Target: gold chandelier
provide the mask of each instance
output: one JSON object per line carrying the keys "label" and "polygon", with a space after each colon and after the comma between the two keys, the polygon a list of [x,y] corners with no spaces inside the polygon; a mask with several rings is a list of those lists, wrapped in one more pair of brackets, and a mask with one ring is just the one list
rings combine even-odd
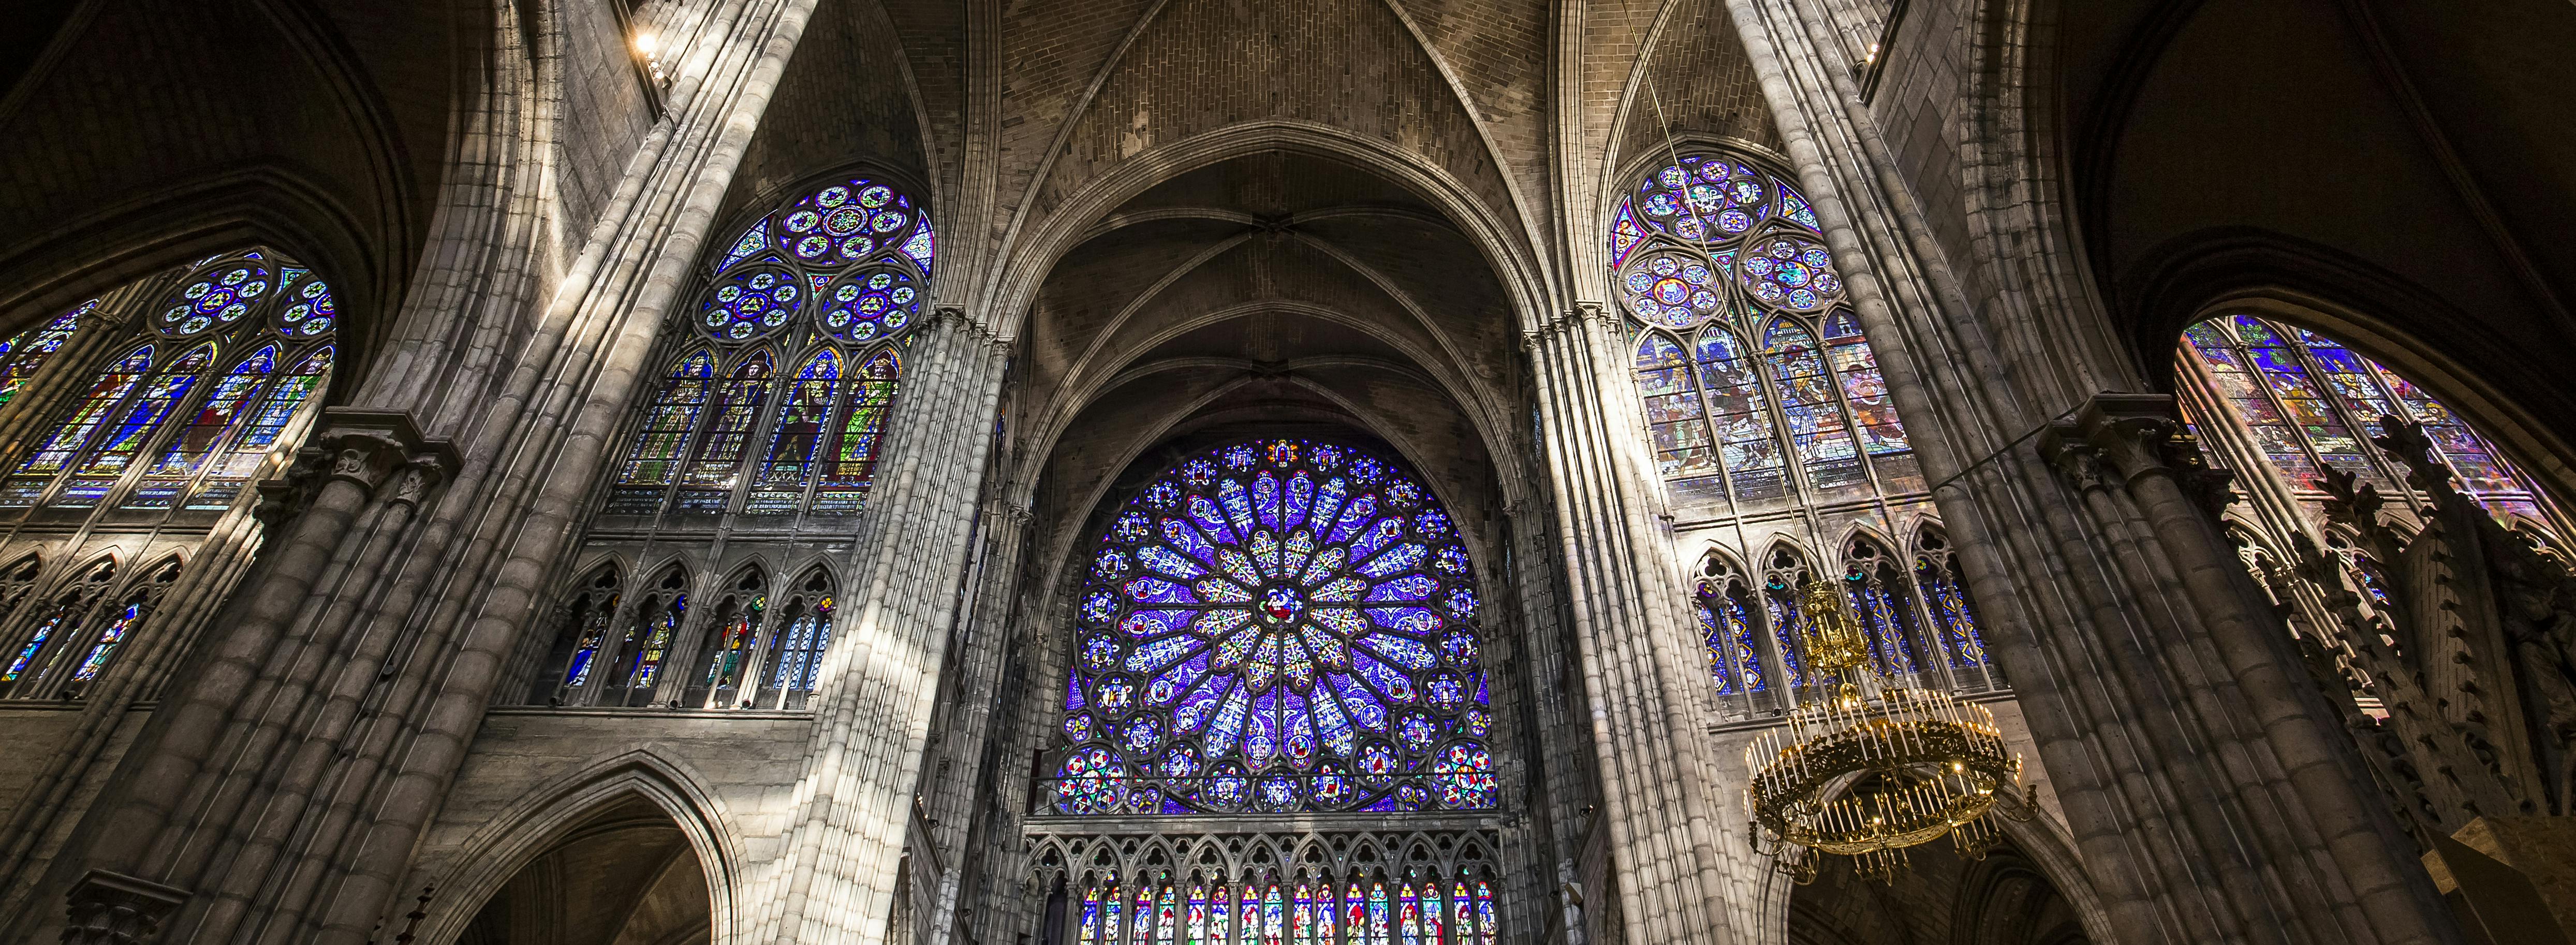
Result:
{"label": "gold chandelier", "polygon": [[[1816,878],[1820,854],[1852,856],[1859,874],[1890,882],[1906,867],[1906,849],[1949,835],[1962,856],[1978,860],[1999,841],[1988,813],[2029,820],[2036,790],[2020,786],[2021,760],[2007,748],[1989,710],[1941,692],[1895,685],[1872,667],[1867,641],[1845,595],[1826,581],[1811,580],[1800,589],[1806,626],[1799,628],[1810,668],[1822,680],[1823,698],[1796,707],[1783,729],[1765,733],[1746,748],[1751,839],[1756,852],[1774,857],[1775,868],[1802,885]],[[2019,793],[2021,804],[1995,811],[2000,796]]]}

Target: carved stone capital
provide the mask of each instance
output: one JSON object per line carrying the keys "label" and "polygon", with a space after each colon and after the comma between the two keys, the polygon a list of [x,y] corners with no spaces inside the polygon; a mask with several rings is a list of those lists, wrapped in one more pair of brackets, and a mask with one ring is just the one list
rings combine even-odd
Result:
{"label": "carved stone capital", "polygon": [[60,939],[66,945],[139,945],[152,939],[159,930],[160,923],[189,899],[188,891],[105,870],[92,869],[68,892],[68,921]]}
{"label": "carved stone capital", "polygon": [[2095,395],[2069,420],[2052,424],[2039,443],[2043,455],[2081,489],[2099,488],[2115,479],[2124,485],[2150,475],[2167,475],[2212,519],[2236,499],[2228,486],[2233,474],[2210,466],[2195,437],[2180,420],[2174,399],[2165,395],[2104,393]]}
{"label": "carved stone capital", "polygon": [[357,486],[374,499],[418,506],[461,465],[459,455],[449,441],[424,437],[406,412],[334,407],[324,409],[318,431],[298,453],[295,463],[279,478],[256,484],[262,500],[253,514],[261,521],[275,526],[299,514],[328,481],[345,481]]}

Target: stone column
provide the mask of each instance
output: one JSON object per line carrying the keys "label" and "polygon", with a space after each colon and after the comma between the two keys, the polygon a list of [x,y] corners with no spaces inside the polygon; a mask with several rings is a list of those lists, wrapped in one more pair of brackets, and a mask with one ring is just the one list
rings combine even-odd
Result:
{"label": "stone column", "polygon": [[[2123,942],[2442,942],[2457,936],[2329,710],[2304,678],[2284,628],[2271,619],[2208,519],[2212,479],[2175,443],[2166,399],[2111,393],[2145,388],[2075,266],[2076,249],[2029,222],[2026,207],[1971,206],[1983,271],[2003,290],[1970,303],[1839,59],[1821,12],[1802,0],[1727,0],[1763,90],[1919,452],[1997,655],[2014,682],[2088,872]],[[2035,255],[2055,265],[2021,265]]]}
{"label": "stone column", "polygon": [[[298,477],[264,497],[281,526],[222,618],[207,662],[147,728],[81,850],[53,867],[60,890],[78,868],[155,884],[186,896],[163,925],[171,939],[359,943],[387,916],[421,828],[433,816],[522,634],[543,631],[544,598],[643,377],[662,318],[691,277],[713,218],[814,4],[812,0],[699,0],[677,6],[670,108],[640,146],[580,255],[555,285],[528,275],[549,266],[540,224],[543,175],[523,175],[525,156],[546,133],[521,126],[499,143],[479,119],[544,111],[526,103],[488,102],[466,142],[487,162],[441,205],[436,246],[377,372],[349,399],[369,409],[332,413]],[[414,417],[438,417],[465,442],[456,450],[416,427]],[[113,902],[72,914],[79,938]],[[497,99],[544,96],[525,86],[486,91]]]}
{"label": "stone column", "polygon": [[1730,857],[1708,757],[1689,683],[1696,671],[1669,645],[1677,634],[1679,590],[1637,441],[1643,428],[1620,355],[1617,325],[1598,306],[1587,304],[1525,336],[1537,381],[1544,463],[1556,513],[1559,552],[1568,572],[1568,601],[1600,778],[1614,880],[1627,942],[1748,942],[1753,931],[1731,904],[1729,874],[1753,868]]}
{"label": "stone column", "polygon": [[893,893],[937,692],[969,551],[970,531],[993,441],[992,430],[1006,362],[1005,346],[958,308],[941,307],[926,326],[891,422],[878,484],[851,555],[851,581],[813,699],[816,735],[794,797],[796,812],[781,842],[781,856],[742,905],[745,940],[753,942],[885,942],[894,910]]}

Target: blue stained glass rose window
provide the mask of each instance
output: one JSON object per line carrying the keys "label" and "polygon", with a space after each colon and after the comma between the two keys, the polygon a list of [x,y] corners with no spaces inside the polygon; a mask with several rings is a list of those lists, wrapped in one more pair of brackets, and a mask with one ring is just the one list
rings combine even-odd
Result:
{"label": "blue stained glass rose window", "polygon": [[1110,522],[1088,565],[1062,725],[1069,749],[1057,773],[1054,803],[1062,813],[1303,812],[1349,810],[1490,809],[1499,798],[1486,739],[1494,725],[1476,640],[1477,595],[1469,560],[1450,519],[1422,485],[1384,460],[1348,446],[1302,440],[1258,440],[1212,449],[1175,465],[1135,495]]}

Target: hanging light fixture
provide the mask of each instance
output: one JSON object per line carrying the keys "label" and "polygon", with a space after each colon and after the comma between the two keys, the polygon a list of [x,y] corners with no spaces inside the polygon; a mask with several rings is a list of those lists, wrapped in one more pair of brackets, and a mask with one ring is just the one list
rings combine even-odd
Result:
{"label": "hanging light fixture", "polygon": [[[1814,880],[1822,854],[1853,856],[1860,874],[1890,882],[1906,867],[1908,849],[1949,835],[1962,856],[1978,860],[1999,841],[1989,813],[2025,820],[2033,816],[2036,789],[2020,786],[2021,760],[2007,748],[1989,710],[1937,691],[1899,686],[1877,673],[1869,657],[1869,644],[1844,593],[1826,581],[1811,579],[1801,587],[1802,638],[1809,665],[1819,677],[1823,698],[1799,706],[1788,716],[1786,728],[1762,734],[1744,752],[1751,779],[1745,791],[1755,851],[1775,858],[1775,868],[1802,884]],[[1997,800],[2015,793],[2021,803],[1997,811]]]}

